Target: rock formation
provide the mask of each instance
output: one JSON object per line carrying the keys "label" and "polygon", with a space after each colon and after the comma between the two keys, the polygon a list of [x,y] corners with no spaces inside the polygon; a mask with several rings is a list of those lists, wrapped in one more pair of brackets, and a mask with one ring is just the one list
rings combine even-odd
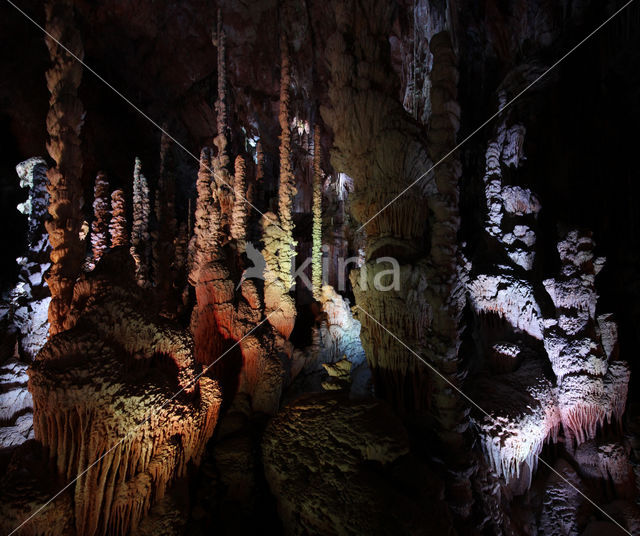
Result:
{"label": "rock formation", "polygon": [[[1,263],[0,346],[0,532],[55,536],[247,533],[578,535],[640,533],[640,409],[631,375],[640,309],[638,194],[633,139],[618,132],[637,121],[638,5],[603,26],[612,2],[520,2],[457,0],[284,2],[159,3],[92,3],[61,0],[46,5],[48,90],[23,81],[42,65],[44,48],[23,46],[21,9],[1,19],[5,81],[0,85],[0,183],[26,155],[40,154],[48,133],[51,161],[29,159],[15,168],[30,198],[19,206],[28,221],[13,213],[16,181],[1,183],[6,258],[19,264]],[[109,177],[128,177],[134,154],[133,184],[109,184],[98,166],[108,165]],[[84,47],[97,77],[80,78]],[[91,254],[84,256],[85,218],[91,221]],[[82,210],[81,195],[93,187],[93,206]],[[144,113],[133,121],[127,111],[132,102]],[[191,151],[201,147],[197,175]]]}
{"label": "rock formation", "polygon": [[[476,421],[485,454],[492,470],[504,479],[514,493],[524,494],[531,484],[544,445],[562,440],[570,453],[577,447],[576,462],[582,444],[593,439],[606,423],[620,424],[626,401],[629,367],[616,357],[617,330],[610,314],[596,316],[595,278],[605,261],[593,255],[594,243],[589,233],[570,230],[557,244],[561,269],[558,277],[539,281],[534,270],[537,216],[542,204],[529,188],[509,184],[505,177],[521,168],[525,159],[523,151],[525,127],[514,120],[515,111],[501,118],[488,145],[484,179],[487,207],[485,231],[508,260],[503,264],[473,267],[468,285],[471,305],[478,314],[481,350],[487,357],[488,371],[475,382],[476,403],[490,415],[478,415]],[[569,488],[561,478],[549,483],[541,528],[551,534],[560,523],[566,533],[577,533],[576,527],[586,522],[577,512],[579,500],[575,488],[582,489],[584,484],[569,475]],[[540,299],[544,288],[556,310],[552,316],[545,315]],[[628,468],[613,471],[618,486],[628,487]],[[559,520],[557,511],[565,507],[554,505],[556,501],[567,501],[566,517]],[[507,94],[499,94],[500,107],[506,106]],[[560,459],[558,471],[566,473],[566,462]],[[597,478],[608,479],[601,471]],[[583,458],[579,466],[587,467]]]}
{"label": "rock formation", "polygon": [[[46,224],[52,249],[51,256],[52,264],[46,280],[52,296],[49,308],[50,334],[54,335],[67,328],[65,321],[73,295],[73,288],[83,260],[83,244],[80,240],[82,199],[81,177],[82,171],[82,159],[80,151],[80,131],[84,121],[84,110],[77,94],[82,75],[82,65],[59,46],[53,38],[46,37],[52,64],[46,75],[48,88],[51,95],[47,126],[49,137],[47,149],[56,166],[47,171],[49,182],[48,189],[50,197],[49,212],[51,218]],[[74,6],[72,1],[50,1],[45,5],[46,17],[46,28],[49,35],[65,37],[65,46],[82,61],[84,52],[80,34],[74,27]]]}
{"label": "rock formation", "polygon": [[140,286],[145,287],[150,284],[149,277],[149,260],[151,251],[150,246],[149,220],[151,207],[150,205],[148,181],[141,171],[141,162],[136,156],[133,177],[133,218],[131,236],[131,255],[133,256],[136,266],[136,277]]}
{"label": "rock formation", "polygon": [[31,158],[17,165],[16,170],[20,180],[20,187],[29,189],[28,199],[17,206],[18,210],[28,217],[27,240],[25,254],[15,260],[19,266],[18,283],[1,302],[4,316],[8,323],[10,332],[15,332],[18,341],[18,354],[28,361],[32,360],[46,341],[49,328],[47,311],[50,303],[50,294],[46,284],[46,272],[50,265],[50,257],[51,249],[45,227],[45,222],[49,198],[47,191],[46,163],[40,158]]}
{"label": "rock formation", "polygon": [[[336,8],[337,29],[327,42],[327,54],[332,77],[328,92],[332,106],[322,109],[323,116],[334,132],[333,167],[353,177],[352,213],[366,231],[365,264],[351,275],[356,302],[367,314],[361,314],[363,346],[372,371],[377,393],[402,411],[423,412],[431,407],[439,428],[439,435],[461,477],[451,490],[457,510],[468,516],[471,501],[462,434],[466,428],[465,409],[450,388],[421,362],[408,356],[406,351],[380,324],[419,352],[455,385],[459,377],[458,363],[461,329],[459,325],[464,304],[464,288],[460,279],[455,241],[459,218],[457,211],[459,164],[454,157],[430,173],[430,161],[447,153],[455,144],[459,111],[456,101],[457,74],[454,56],[447,33],[436,35],[431,42],[434,55],[431,96],[433,111],[430,121],[428,152],[415,124],[395,97],[393,81],[385,73],[389,58],[388,44],[379,37],[387,34],[392,15],[390,6],[382,1],[365,6],[355,5],[353,10]],[[384,257],[391,255],[403,264],[396,269],[386,267]],[[423,250],[427,221],[431,250]],[[371,27],[361,24],[361,20],[373,21]]]}
{"label": "rock formation", "polygon": [[76,327],[51,339],[39,354],[30,372],[30,390],[34,396],[35,436],[47,449],[59,474],[66,480],[79,476],[73,487],[73,508],[77,533],[90,535],[100,533],[127,534],[136,527],[153,502],[160,500],[173,479],[184,475],[189,462],[198,463],[206,442],[213,432],[221,401],[220,393],[214,380],[196,374],[191,339],[187,333],[158,321],[135,288],[132,265],[121,252],[104,264],[104,271],[98,270],[78,281],[74,305]]}
{"label": "rock formation", "polygon": [[231,227],[230,231],[231,237],[238,245],[238,252],[242,253],[245,247],[244,243],[246,239],[247,231],[248,208],[246,200],[247,193],[246,184],[246,168],[244,158],[238,154],[235,161],[234,188],[234,202],[231,220]]}
{"label": "rock formation", "polygon": [[[352,401],[342,395],[326,395],[308,395],[287,407],[269,424],[262,443],[266,477],[272,492],[277,498],[279,511],[286,532],[292,534],[338,533],[343,534],[387,534],[391,532],[412,533],[429,524],[434,533],[446,533],[452,526],[444,514],[434,518],[429,515],[441,505],[441,489],[427,469],[408,457],[409,449],[408,436],[399,421],[384,403],[369,399]],[[412,494],[410,481],[427,478],[435,484],[428,497]]]}
{"label": "rock formation", "polygon": [[111,239],[111,248],[127,246],[129,245],[129,236],[127,227],[126,212],[125,198],[123,190],[117,189],[112,192],[111,197],[111,216],[109,226],[109,231]]}
{"label": "rock formation", "polygon": [[293,237],[294,223],[292,217],[292,202],[296,193],[295,180],[291,163],[291,136],[289,124],[290,87],[291,81],[290,62],[287,38],[283,31],[280,40],[281,64],[280,89],[280,109],[279,113],[280,139],[279,153],[280,159],[278,198],[278,214],[266,213],[263,218],[263,255],[266,265],[264,274],[265,288],[264,304],[269,321],[284,338],[288,339],[294,326],[296,314],[295,304],[292,297],[289,293],[295,282],[292,276],[292,264],[296,254],[295,248],[297,244]]}
{"label": "rock formation", "polygon": [[606,316],[596,317],[596,305],[595,276],[604,264],[604,259],[593,257],[594,244],[590,234],[582,234],[574,230],[557,244],[562,266],[560,278],[544,280],[544,285],[556,308],[556,318],[545,319],[545,347],[558,382],[558,403],[566,440],[580,443],[595,437],[598,428],[606,422],[616,422],[620,425],[626,402],[630,370],[624,361],[611,360],[611,349],[616,341],[610,337],[615,333],[615,324]]}
{"label": "rock formation", "polygon": [[31,395],[27,389],[27,365],[13,358],[2,364],[0,368],[0,421],[2,425],[0,429],[0,449],[7,451],[22,444],[29,439],[33,439],[33,404]]}
{"label": "rock formation", "polygon": [[92,270],[109,247],[109,230],[110,212],[111,206],[108,181],[104,173],[99,172],[96,177],[94,187],[93,216],[91,227],[92,257],[90,267]]}
{"label": "rock formation", "polygon": [[321,146],[320,129],[317,124],[314,130],[313,178],[313,193],[312,208],[313,212],[312,249],[312,275],[313,295],[316,300],[319,300],[322,284],[322,211],[322,191]]}

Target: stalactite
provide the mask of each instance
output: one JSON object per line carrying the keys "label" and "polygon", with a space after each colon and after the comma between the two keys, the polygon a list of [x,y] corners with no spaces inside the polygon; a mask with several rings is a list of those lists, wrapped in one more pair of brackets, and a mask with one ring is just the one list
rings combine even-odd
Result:
{"label": "stalactite", "polygon": [[92,259],[90,268],[94,268],[102,256],[109,246],[109,225],[111,204],[109,192],[109,183],[105,174],[100,171],[96,177],[94,187],[94,195],[93,208],[94,214],[91,229]]}
{"label": "stalactite", "polygon": [[141,171],[141,160],[136,156],[134,167],[133,180],[133,219],[131,237],[131,254],[134,259],[136,266],[136,278],[140,286],[145,287],[149,285],[149,274],[150,238],[149,229],[150,205],[148,181]]}
{"label": "stalactite", "polygon": [[116,189],[111,195],[111,217],[109,225],[109,231],[111,238],[111,247],[115,248],[116,247],[129,246],[129,237],[127,228],[126,211],[126,205],[124,193],[122,189]]}
{"label": "stalactite", "polygon": [[289,293],[294,283],[292,276],[292,263],[295,256],[297,242],[293,240],[292,202],[296,192],[294,175],[291,163],[291,135],[289,125],[289,115],[290,99],[289,90],[291,82],[290,62],[287,39],[283,31],[281,38],[281,69],[279,122],[281,130],[280,137],[280,169],[278,199],[278,216],[267,213],[263,219],[264,241],[263,255],[266,265],[264,276],[265,282],[265,307],[270,322],[284,338],[288,339],[295,322],[296,311],[293,299]]}
{"label": "stalactite", "polygon": [[246,190],[245,162],[243,156],[237,155],[235,162],[234,189],[234,202],[231,223],[231,236],[236,242],[239,254],[244,251],[247,234],[247,229],[248,207],[245,200]]}
{"label": "stalactite", "polygon": [[[52,297],[49,308],[50,334],[55,334],[66,329],[65,320],[73,295],[73,288],[83,260],[83,244],[80,238],[82,219],[82,189],[81,185],[82,161],[79,136],[84,120],[84,111],[77,94],[82,75],[82,65],[63,50],[54,39],[47,36],[46,41],[53,66],[46,73],[47,85],[51,95],[47,124],[49,139],[47,149],[56,166],[48,169],[50,203],[49,212],[52,218],[46,224],[52,248],[51,257],[52,264],[47,279]],[[81,60],[84,52],[80,34],[74,27],[74,6],[70,0],[46,3],[46,29],[49,35],[65,35],[65,45]]]}
{"label": "stalactite", "polygon": [[313,295],[316,300],[320,300],[322,285],[322,189],[321,146],[320,129],[317,124],[314,130],[313,180],[313,194],[312,209],[313,213],[312,248],[312,277]]}

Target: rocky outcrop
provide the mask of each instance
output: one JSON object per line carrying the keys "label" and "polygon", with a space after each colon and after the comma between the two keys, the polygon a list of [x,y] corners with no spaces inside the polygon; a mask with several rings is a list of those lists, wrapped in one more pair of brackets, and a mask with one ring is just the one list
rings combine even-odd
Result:
{"label": "rocky outcrop", "polygon": [[[79,136],[84,120],[84,109],[77,95],[82,75],[82,64],[65,52],[53,38],[47,37],[46,41],[53,64],[46,74],[48,88],[51,95],[47,126],[49,138],[47,149],[56,166],[48,169],[49,213],[52,218],[45,223],[52,249],[51,256],[52,264],[48,272],[47,281],[52,297],[49,307],[50,334],[54,335],[67,328],[65,321],[73,296],[73,288],[82,263],[84,246],[80,238],[82,219],[82,189],[81,185],[82,161]],[[74,3],[68,0],[53,1],[46,3],[46,29],[49,35],[64,37],[65,46],[82,60],[84,52],[80,34],[74,27]]]}
{"label": "rocky outcrop", "polygon": [[234,185],[234,202],[231,220],[231,237],[238,245],[238,253],[240,254],[244,251],[247,232],[248,206],[246,200],[247,191],[246,182],[246,167],[244,159],[241,155],[237,155],[235,162]]}
{"label": "rocky outcrop", "polygon": [[529,488],[538,463],[538,458],[545,444],[557,440],[561,419],[553,383],[544,375],[544,358],[530,354],[516,371],[478,380],[472,397],[490,416],[486,415],[477,423],[483,450],[494,472],[512,485],[513,490],[521,492]]}

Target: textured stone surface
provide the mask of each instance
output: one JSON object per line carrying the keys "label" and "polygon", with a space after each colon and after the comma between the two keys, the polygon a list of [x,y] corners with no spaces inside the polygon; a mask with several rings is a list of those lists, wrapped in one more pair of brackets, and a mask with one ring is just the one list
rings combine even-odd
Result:
{"label": "textured stone surface", "polygon": [[[283,409],[268,426],[262,444],[265,472],[271,490],[276,497],[281,518],[288,534],[318,534],[322,533],[359,534],[415,533],[428,522],[436,532],[447,529],[447,521],[440,512],[439,518],[428,517],[441,499],[435,485],[431,490],[433,504],[423,502],[425,498],[412,496],[410,488],[403,488],[399,473],[404,470],[402,460],[410,452],[406,431],[384,403],[373,400],[350,401],[344,397],[332,395],[312,395],[302,398]],[[416,479],[426,476],[421,466],[417,465],[410,470]]]}
{"label": "textured stone surface", "polygon": [[[174,478],[185,475],[188,462],[198,463],[206,442],[213,433],[222,397],[216,382],[208,377],[196,377],[191,337],[185,332],[158,321],[157,316],[146,308],[133,279],[133,262],[129,262],[129,272],[112,272],[129,252],[121,249],[110,267],[103,262],[100,266],[121,285],[128,280],[128,286],[116,286],[98,270],[79,282],[75,289],[93,288],[89,296],[78,295],[77,326],[50,339],[41,351],[29,372],[29,386],[34,398],[34,436],[47,448],[58,473],[67,481],[80,474],[73,487],[75,523],[78,532],[89,535],[109,531],[114,534],[126,534],[136,527],[154,501],[161,499]],[[81,473],[88,464],[92,464],[86,473]]]}

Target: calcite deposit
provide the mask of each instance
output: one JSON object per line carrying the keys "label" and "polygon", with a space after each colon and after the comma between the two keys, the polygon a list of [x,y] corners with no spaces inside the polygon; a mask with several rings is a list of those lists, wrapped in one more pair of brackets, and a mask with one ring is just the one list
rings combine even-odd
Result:
{"label": "calcite deposit", "polygon": [[[83,279],[77,284],[77,320],[74,328],[49,340],[30,369],[30,389],[34,399],[34,436],[47,450],[59,474],[66,480],[73,479],[73,515],[77,532],[86,535],[102,533],[126,534],[135,528],[154,502],[162,498],[168,485],[176,478],[185,475],[189,462],[198,463],[207,441],[213,433],[221,402],[220,390],[215,380],[197,374],[190,335],[186,332],[163,324],[135,293],[132,286],[122,287],[99,269],[94,276]],[[120,254],[102,267],[112,269],[123,261]],[[132,273],[115,272],[121,279],[133,281]]]}
{"label": "calcite deposit", "polygon": [[63,50],[54,37],[64,35],[67,48],[81,61],[84,54],[81,35],[74,25],[74,6],[72,1],[59,2],[53,1],[45,5],[46,16],[47,44],[52,64],[46,74],[47,84],[50,94],[47,128],[49,139],[47,146],[49,154],[57,165],[47,170],[50,218],[46,223],[51,245],[51,265],[46,279],[52,298],[49,307],[50,334],[55,334],[66,329],[65,319],[73,296],[73,287],[83,259],[83,244],[80,238],[82,219],[82,189],[80,181],[83,167],[80,145],[80,133],[84,120],[84,110],[78,95],[78,87],[82,77],[83,65]]}
{"label": "calcite deposit", "polygon": [[138,2],[7,2],[0,17],[2,81],[0,85],[0,198],[3,239],[0,261],[0,533],[38,536],[260,534],[438,534],[518,536],[640,534],[640,423],[634,352],[640,343],[640,236],[636,150],[629,126],[638,124],[638,3],[471,0],[306,0]]}

